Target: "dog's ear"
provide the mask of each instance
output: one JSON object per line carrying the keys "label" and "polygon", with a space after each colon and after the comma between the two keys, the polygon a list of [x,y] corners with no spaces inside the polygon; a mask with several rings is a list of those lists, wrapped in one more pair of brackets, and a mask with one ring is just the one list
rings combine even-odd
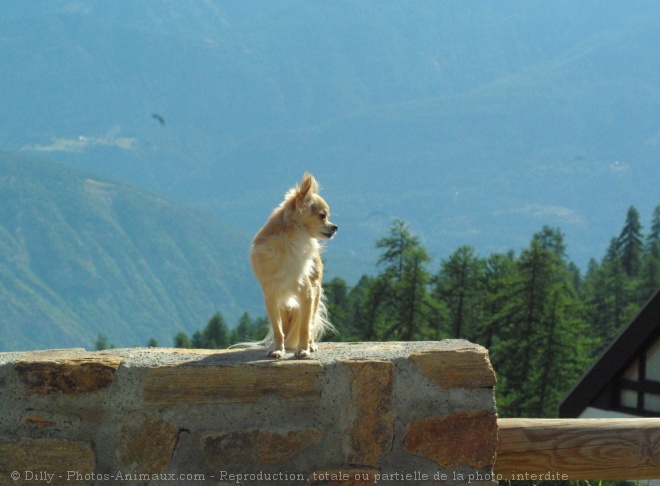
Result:
{"label": "dog's ear", "polygon": [[287,213],[285,213],[285,221],[288,221],[288,219],[292,214],[302,212],[313,200],[312,196],[318,193],[319,189],[318,183],[312,175],[308,173],[305,173],[302,179],[300,186],[297,186],[288,191],[282,204],[283,207],[287,209]]}
{"label": "dog's ear", "polygon": [[310,173],[305,173],[302,179],[300,187],[297,189],[297,193],[295,199],[295,206],[298,211],[302,211],[313,202],[313,195],[317,194],[319,190],[318,184],[314,177]]}
{"label": "dog's ear", "polygon": [[308,195],[317,194],[319,189],[318,184],[314,177],[310,173],[305,173],[302,179],[301,185],[299,191],[300,196],[302,200],[306,199]]}

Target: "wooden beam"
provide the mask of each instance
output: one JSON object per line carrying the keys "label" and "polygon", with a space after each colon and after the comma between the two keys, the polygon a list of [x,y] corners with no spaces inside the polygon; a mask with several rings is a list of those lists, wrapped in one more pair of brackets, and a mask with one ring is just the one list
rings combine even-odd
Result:
{"label": "wooden beam", "polygon": [[507,419],[499,418],[498,423],[498,434],[499,440],[494,472],[498,479],[516,479],[543,480],[539,475],[556,475],[552,479],[570,479],[635,480],[660,478],[660,418],[600,419]]}

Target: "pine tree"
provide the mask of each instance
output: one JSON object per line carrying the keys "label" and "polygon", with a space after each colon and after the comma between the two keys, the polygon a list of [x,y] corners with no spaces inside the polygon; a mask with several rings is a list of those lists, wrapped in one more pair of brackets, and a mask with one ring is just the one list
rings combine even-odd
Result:
{"label": "pine tree", "polygon": [[109,343],[107,336],[103,334],[99,334],[97,338],[97,340],[95,344],[95,349],[98,351],[115,348],[115,345]]}
{"label": "pine tree", "polygon": [[510,298],[511,294],[517,291],[517,273],[514,254],[512,252],[506,255],[497,253],[491,254],[485,262],[484,275],[485,294],[484,299],[484,316],[477,330],[475,341],[489,349],[497,342],[502,330],[509,322],[515,311]]}
{"label": "pine tree", "polygon": [[242,343],[247,342],[251,340],[255,340],[256,327],[254,323],[247,312],[244,312],[238,321],[237,325],[231,333],[230,342],[232,344]]}
{"label": "pine tree", "polygon": [[363,308],[360,312],[361,319],[356,322],[362,340],[370,341],[381,339],[389,322],[390,318],[394,311],[396,295],[391,281],[385,274],[381,274],[376,277],[371,279],[366,282],[367,290],[364,300]]}
{"label": "pine tree", "polygon": [[609,289],[603,284],[605,280],[605,271],[602,266],[593,258],[589,261],[583,284],[580,290],[581,300],[585,306],[585,313],[588,324],[588,335],[597,340],[593,354],[597,354],[607,342],[606,339],[614,334],[615,330],[614,321],[611,317],[610,308],[610,298]]}
{"label": "pine tree", "polygon": [[400,299],[399,308],[399,323],[393,329],[399,328],[400,339],[407,341],[424,337],[429,323],[428,318],[432,305],[429,298],[428,287],[431,279],[425,265],[431,261],[425,250],[420,246],[407,248],[405,256],[404,271],[398,284],[397,293]]}
{"label": "pine tree", "polygon": [[588,333],[599,341],[594,349],[595,353],[599,352],[603,346],[607,345],[628,321],[634,312],[631,305],[635,300],[635,280],[626,271],[619,253],[620,246],[618,238],[613,238],[600,265],[595,260],[591,260],[585,276],[580,294],[585,306],[585,314],[588,324]]}
{"label": "pine tree", "polygon": [[258,317],[254,319],[254,340],[258,341],[264,339],[266,335],[267,335],[271,328],[269,320],[266,316],[261,316],[263,317]]}
{"label": "pine tree", "polygon": [[493,350],[493,361],[499,373],[506,376],[497,399],[508,416],[552,416],[558,399],[570,384],[567,378],[575,379],[586,365],[584,361],[586,344],[584,334],[585,325],[579,303],[572,284],[572,279],[567,263],[560,258],[561,253],[555,250],[563,245],[562,237],[555,239],[560,246],[545,244],[548,233],[544,230],[533,238],[529,248],[523,251],[515,263],[516,272],[499,291],[499,298],[503,303],[500,318],[503,325],[494,338]]}
{"label": "pine tree", "polygon": [[637,304],[637,278],[640,271],[643,253],[641,230],[637,210],[631,205],[626,220],[626,224],[618,238],[613,238],[599,267],[585,278],[585,286],[592,290],[585,295],[588,319],[596,337],[600,338],[603,345],[611,341],[635,313]]}
{"label": "pine tree", "polygon": [[330,321],[334,326],[337,332],[337,339],[342,340],[353,334],[353,330],[348,326],[349,303],[348,296],[348,286],[345,280],[335,277],[323,285],[327,308]]}
{"label": "pine tree", "polygon": [[504,353],[503,367],[506,375],[510,405],[509,411],[512,416],[521,416],[530,406],[530,402],[534,400],[529,388],[529,374],[533,357],[538,343],[536,330],[540,325],[540,320],[544,310],[544,297],[551,283],[552,253],[542,248],[538,241],[533,240],[530,248],[522,253],[517,263],[518,273],[518,278],[513,287],[510,297],[514,313],[509,324],[508,335],[501,346],[500,352]]}
{"label": "pine tree", "polygon": [[435,299],[446,304],[451,324],[450,336],[454,338],[465,338],[470,340],[475,339],[477,326],[482,317],[482,308],[484,293],[484,263],[476,254],[474,248],[467,246],[463,246],[450,255],[448,259],[442,260],[440,271],[435,280]]}
{"label": "pine tree", "polygon": [[566,247],[564,241],[564,234],[557,228],[552,228],[548,226],[544,226],[541,231],[534,235],[534,240],[537,241],[541,248],[550,251],[561,261],[566,261]]}
{"label": "pine tree", "polygon": [[430,259],[424,248],[420,245],[418,237],[412,235],[405,223],[396,219],[390,228],[389,235],[376,241],[376,247],[384,250],[378,260],[379,265],[384,265],[383,273],[376,278],[371,286],[367,303],[372,324],[371,335],[377,335],[386,340],[398,339],[407,340],[418,339],[428,334],[431,317],[434,313],[434,306],[427,291],[431,280],[426,266]]}
{"label": "pine tree", "polygon": [[203,335],[201,331],[196,331],[192,336],[191,343],[191,347],[195,349],[203,349],[207,348],[206,342]]}
{"label": "pine tree", "polygon": [[612,238],[605,254],[604,261],[612,261],[616,260],[620,258],[619,251],[619,240],[616,238]]}
{"label": "pine tree", "polygon": [[546,300],[544,311],[540,321],[540,326],[536,329],[538,352],[532,355],[529,382],[531,408],[525,411],[527,415],[538,417],[553,417],[556,413],[556,405],[569,388],[587,367],[590,361],[590,355],[588,351],[594,343],[585,338],[586,323],[582,318],[581,305],[570,286],[570,281],[559,276],[558,280],[553,286]]}
{"label": "pine tree", "polygon": [[647,249],[650,250],[652,246],[656,245],[660,245],[660,205],[657,205],[654,210],[652,217],[651,224],[651,228],[649,233],[647,236]]}
{"label": "pine tree", "polygon": [[638,297],[638,303],[641,305],[647,301],[660,287],[660,205],[655,207],[652,217],[651,228],[646,239],[646,251],[642,263],[642,267],[639,284]]}
{"label": "pine tree", "polygon": [[604,336],[607,343],[623,328],[627,321],[626,310],[632,299],[632,282],[630,276],[624,265],[622,257],[617,256],[613,258],[609,258],[612,252],[610,251],[602,264],[602,279],[599,283],[603,288],[606,294],[606,305],[603,310],[609,322],[608,323],[607,334]]}
{"label": "pine tree", "polygon": [[204,343],[204,348],[213,349],[220,349],[225,348],[229,345],[228,332],[224,319],[220,313],[216,313],[210,319],[202,334]]}
{"label": "pine tree", "polygon": [[618,244],[617,251],[626,274],[631,277],[637,276],[641,267],[641,261],[644,250],[644,246],[642,234],[642,227],[639,213],[635,207],[631,206],[628,210],[625,224],[618,239]]}
{"label": "pine tree", "polygon": [[174,341],[174,347],[177,348],[192,348],[192,345],[188,336],[185,332],[181,331],[175,336]]}
{"label": "pine tree", "polygon": [[638,302],[641,305],[653,295],[660,287],[660,242],[654,242],[649,245],[648,250],[642,262],[642,269],[639,281],[639,288],[638,293],[639,297]]}
{"label": "pine tree", "polygon": [[[373,318],[375,315],[378,306],[376,302],[369,302],[373,278],[366,275],[363,275],[357,284],[348,292],[348,313],[347,324],[341,332],[346,333],[341,336],[344,340],[367,340],[375,339],[376,335]],[[369,309],[373,305],[376,309]]]}

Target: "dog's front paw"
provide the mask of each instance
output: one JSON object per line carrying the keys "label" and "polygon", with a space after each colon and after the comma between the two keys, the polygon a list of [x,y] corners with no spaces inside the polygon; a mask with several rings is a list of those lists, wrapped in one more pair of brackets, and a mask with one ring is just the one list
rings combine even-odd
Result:
{"label": "dog's front paw", "polygon": [[273,349],[275,350],[271,350],[268,354],[268,357],[271,357],[276,359],[280,359],[284,357],[285,355],[285,350],[281,349]]}
{"label": "dog's front paw", "polygon": [[309,349],[298,349],[295,354],[295,356],[299,359],[309,358],[311,354],[310,353]]}
{"label": "dog's front paw", "polygon": [[318,347],[316,343],[310,343],[309,348],[311,352],[316,352],[318,349]]}

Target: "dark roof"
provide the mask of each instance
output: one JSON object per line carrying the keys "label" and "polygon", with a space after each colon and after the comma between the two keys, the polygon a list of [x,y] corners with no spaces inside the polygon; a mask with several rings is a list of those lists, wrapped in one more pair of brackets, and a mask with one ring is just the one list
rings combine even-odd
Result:
{"label": "dark roof", "polygon": [[559,406],[559,417],[578,417],[587,407],[591,405],[609,384],[620,376],[632,363],[639,354],[660,335],[660,290],[658,290],[637,315],[632,319],[630,323],[603,352],[592,367],[588,370],[562,401]]}

